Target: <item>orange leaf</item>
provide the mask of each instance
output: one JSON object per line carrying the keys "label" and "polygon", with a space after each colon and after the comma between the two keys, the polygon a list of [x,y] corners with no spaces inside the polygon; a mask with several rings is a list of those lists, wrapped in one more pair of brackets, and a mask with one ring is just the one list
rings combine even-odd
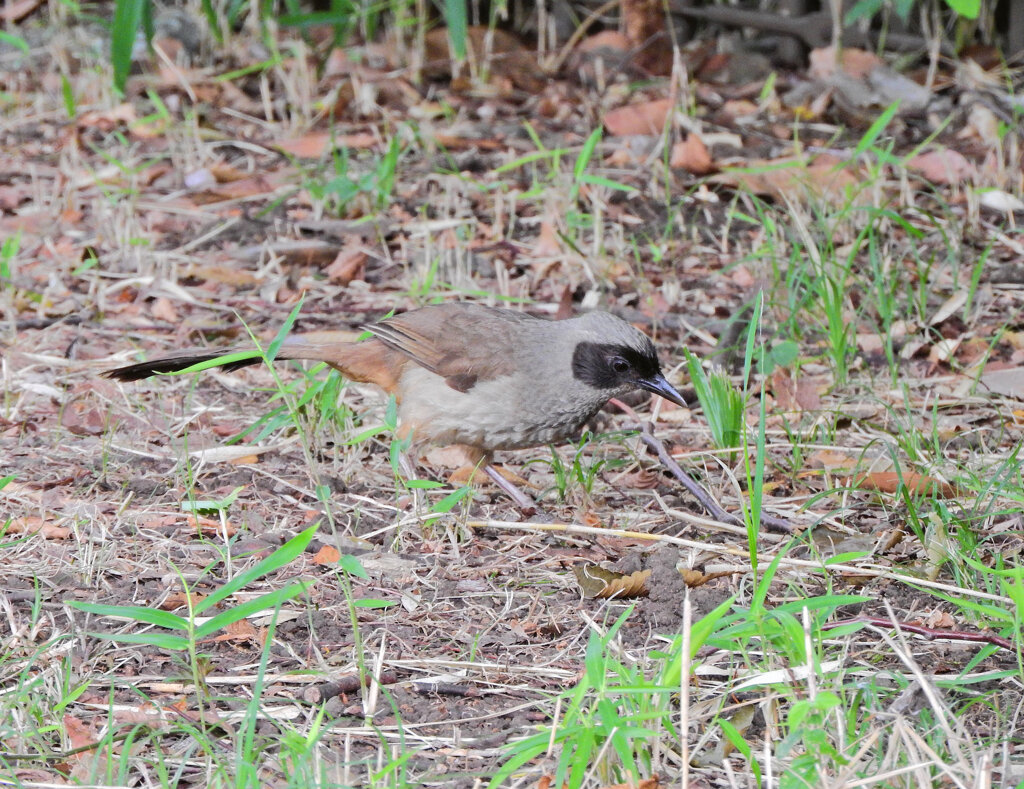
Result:
{"label": "orange leaf", "polygon": [[215,642],[234,641],[259,641],[259,634],[255,627],[246,619],[242,619],[228,624],[225,628],[225,632],[214,639]]}
{"label": "orange leaf", "polygon": [[924,494],[937,493],[943,497],[950,498],[958,495],[958,491],[955,486],[932,477],[908,470],[900,472],[892,471],[867,473],[853,478],[854,487],[866,490],[874,490],[887,493],[896,493],[902,483],[912,494]]}
{"label": "orange leaf", "polygon": [[341,555],[337,548],[325,544],[316,554],[313,559],[314,564],[321,565],[335,565],[340,561]]}
{"label": "orange leaf", "polygon": [[709,150],[699,135],[690,133],[684,141],[676,143],[672,149],[670,160],[670,167],[685,170],[696,175],[703,175],[712,171],[714,167]]}
{"label": "orange leaf", "polygon": [[71,530],[65,527],[59,527],[52,524],[45,523],[42,518],[35,516],[28,516],[11,519],[7,525],[7,534],[34,534],[38,533],[48,539],[68,539],[71,535]]}
{"label": "orange leaf", "polygon": [[659,135],[663,130],[672,110],[672,101],[667,99],[661,99],[620,107],[605,114],[604,123],[609,132],[614,135]]}

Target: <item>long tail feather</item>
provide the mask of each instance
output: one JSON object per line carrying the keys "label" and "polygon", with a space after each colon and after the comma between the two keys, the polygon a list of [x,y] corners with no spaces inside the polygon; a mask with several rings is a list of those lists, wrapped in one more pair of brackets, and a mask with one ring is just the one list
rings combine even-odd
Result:
{"label": "long tail feather", "polygon": [[230,357],[222,364],[212,364],[211,367],[221,367],[227,372],[257,363],[261,360],[260,354],[253,349],[251,358],[238,358],[239,353],[194,353],[178,354],[171,356],[134,364],[108,371],[102,374],[106,377],[124,381],[137,381],[158,374],[178,373],[196,365],[213,362],[222,357]]}

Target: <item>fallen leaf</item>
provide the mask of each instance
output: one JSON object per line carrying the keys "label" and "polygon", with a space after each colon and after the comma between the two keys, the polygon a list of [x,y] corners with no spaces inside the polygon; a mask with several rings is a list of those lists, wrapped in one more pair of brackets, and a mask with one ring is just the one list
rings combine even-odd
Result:
{"label": "fallen leaf", "polygon": [[934,184],[949,185],[962,183],[971,179],[975,174],[975,166],[958,152],[948,149],[927,152],[917,155],[907,162],[907,169],[919,174],[926,180]]}
{"label": "fallen leaf", "polygon": [[545,220],[540,223],[540,228],[537,241],[532,250],[534,255],[542,258],[555,257],[562,254],[561,241],[552,222]]}
{"label": "fallen leaf", "polygon": [[672,102],[666,98],[624,106],[607,112],[604,117],[605,126],[611,134],[619,136],[632,135],[660,135],[664,129],[673,107]]}
{"label": "fallen leaf", "polygon": [[690,132],[684,141],[676,143],[672,148],[670,160],[670,167],[684,170],[696,175],[705,175],[715,169],[709,150],[699,135]]}
{"label": "fallen leaf", "polygon": [[954,629],[957,625],[957,621],[952,615],[945,611],[935,610],[928,615],[924,621],[925,626],[935,629]]}
{"label": "fallen leaf", "polygon": [[70,432],[76,435],[85,436],[90,435],[94,436],[103,434],[107,428],[107,414],[106,409],[102,409],[82,399],[78,399],[64,407],[61,417],[61,424]]}
{"label": "fallen leaf", "polygon": [[155,299],[151,307],[151,312],[154,318],[173,324],[179,324],[181,319],[173,304],[168,298],[162,296]]}
{"label": "fallen leaf", "polygon": [[986,372],[981,376],[979,382],[981,390],[1003,395],[1017,399],[1024,399],[1024,367],[1011,367],[1013,368],[996,369],[990,370],[986,367]]}
{"label": "fallen leaf", "polygon": [[41,0],[16,0],[12,2],[5,3],[2,9],[0,9],[0,17],[6,23],[11,24],[22,20],[43,4]]}
{"label": "fallen leaf", "polygon": [[896,493],[902,485],[915,495],[939,495],[945,498],[953,498],[960,494],[956,486],[933,477],[925,475],[909,470],[899,471],[869,472],[852,478],[853,487],[864,490],[873,490],[885,493]]}
{"label": "fallen leaf", "polygon": [[319,565],[337,565],[341,558],[340,552],[337,548],[327,545],[323,545],[313,558],[313,563]]}
{"label": "fallen leaf", "polygon": [[38,516],[25,516],[14,518],[6,522],[6,534],[38,534],[47,539],[68,539],[73,535],[69,528],[57,526],[46,522]]}
{"label": "fallen leaf", "polygon": [[819,449],[808,456],[806,466],[811,469],[823,469],[832,472],[850,472],[856,467],[857,459],[846,453],[836,449]]}
{"label": "fallen leaf", "polygon": [[841,49],[837,59],[835,47],[830,46],[812,50],[808,57],[809,62],[808,75],[813,79],[826,80],[832,76],[838,71],[857,79],[865,78],[873,69],[884,65],[884,61],[874,53],[861,49],[846,47]]}
{"label": "fallen leaf", "polygon": [[244,618],[230,623],[224,628],[224,633],[215,637],[213,642],[238,641],[246,641],[259,642],[260,640],[258,631],[249,620]]}
{"label": "fallen leaf", "polygon": [[189,528],[195,530],[203,535],[216,536],[223,535],[232,536],[237,533],[237,528],[229,522],[223,522],[219,519],[215,519],[193,513],[186,515],[186,522]]}
{"label": "fallen leaf", "polygon": [[860,187],[861,181],[854,166],[848,162],[840,167],[840,160],[828,154],[821,154],[809,161],[795,158],[784,158],[773,160],[755,160],[743,169],[729,170],[709,177],[708,182],[736,187],[742,187],[756,194],[773,197],[779,200],[815,198],[838,204],[847,200],[848,193]]}
{"label": "fallen leaf", "polygon": [[647,596],[646,580],[652,575],[650,570],[637,571],[631,574],[626,574],[606,569],[591,563],[582,563],[574,566],[573,570],[578,583],[585,598],[614,598],[618,599]]}
{"label": "fallen leaf", "polygon": [[346,135],[339,135],[326,132],[311,132],[301,136],[278,141],[275,147],[285,153],[290,154],[298,158],[313,159],[320,159],[331,150],[346,149],[372,149],[380,145],[380,139],[377,135],[366,132]]}
{"label": "fallen leaf", "polygon": [[169,611],[174,611],[181,608],[194,608],[208,596],[194,592],[186,594],[184,591],[177,591],[171,593],[165,597],[158,607],[162,610]]}
{"label": "fallen leaf", "polygon": [[346,246],[341,249],[332,263],[325,268],[324,272],[330,280],[344,286],[350,284],[353,280],[362,279],[365,271],[365,266],[368,256],[362,245],[362,240],[358,238],[358,246]]}

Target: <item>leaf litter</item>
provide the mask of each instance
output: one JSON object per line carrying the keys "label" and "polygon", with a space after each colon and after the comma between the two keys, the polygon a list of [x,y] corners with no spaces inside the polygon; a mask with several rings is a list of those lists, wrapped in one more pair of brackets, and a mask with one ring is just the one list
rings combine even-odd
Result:
{"label": "leaf litter", "polygon": [[[409,731],[420,740],[410,768],[467,785],[498,763],[500,744],[551,715],[544,700],[578,679],[587,633],[636,605],[618,636],[632,650],[678,631],[685,589],[699,617],[738,591],[751,569],[745,538],[714,524],[634,437],[620,435],[583,446],[510,453],[505,459],[529,480],[552,521],[521,523],[507,501],[487,486],[432,512],[452,489],[425,464],[416,473],[441,488],[403,486],[389,462],[386,405],[367,387],[347,385],[326,416],[307,403],[294,421],[274,418],[276,381],[265,368],[114,386],[98,373],[144,354],[272,336],[302,298],[301,329],[346,328],[436,299],[473,298],[519,305],[548,316],[601,305],[655,333],[664,358],[674,363],[682,345],[727,366],[730,325],[760,289],[770,298],[764,331],[797,335],[804,366],[766,372],[768,466],[763,511],[813,533],[830,530],[833,538],[791,550],[771,594],[821,594],[832,581],[809,571],[829,549],[860,556],[834,567],[835,584],[889,603],[856,607],[847,614],[925,623],[928,634],[972,629],[925,590],[972,594],[951,577],[949,534],[915,527],[907,497],[958,498],[964,519],[985,534],[987,556],[1020,554],[1019,515],[990,487],[1022,433],[1017,372],[1023,364],[1013,316],[1019,313],[1020,141],[992,135],[1009,107],[1002,85],[972,60],[949,66],[942,95],[853,49],[839,62],[825,49],[770,91],[761,64],[689,48],[698,118],[685,116],[671,80],[636,89],[599,65],[617,57],[620,73],[672,74],[657,46],[634,51],[652,9],[633,3],[625,42],[605,37],[554,79],[518,40],[471,35],[473,56],[453,75],[442,34],[428,41],[430,89],[416,83],[393,44],[334,53],[319,77],[307,42],[290,39],[292,56],[262,69],[240,39],[190,64],[142,64],[122,103],[109,101],[98,76],[82,69],[69,78],[78,109],[69,124],[47,88],[62,73],[48,54],[24,61],[4,135],[0,230],[18,242],[2,281],[4,407],[0,415],[1,494],[9,517],[5,593],[12,626],[7,673],[29,662],[36,647],[58,656],[62,634],[83,633],[62,600],[185,606],[315,521],[323,523],[308,552],[248,593],[313,578],[307,601],[290,601],[274,624],[254,616],[202,644],[217,697],[245,699],[269,637],[262,725],[304,717],[303,682],[361,675],[354,651],[389,674],[387,705],[361,679],[317,696],[362,759]],[[805,220],[824,206],[839,217],[822,244],[855,245],[859,229],[843,212],[909,203],[856,266],[885,266],[889,277],[851,279],[845,317],[861,347],[846,381],[837,380],[813,303],[799,300],[804,283],[772,280],[773,255],[796,249],[800,232],[750,220],[765,208],[758,195]],[[215,701],[200,711],[170,656],[145,644],[119,648],[116,668],[102,642],[76,656],[76,671],[91,682],[63,720],[72,749],[98,741],[87,715],[114,702],[120,721],[168,713],[225,731],[237,709]],[[722,461],[699,414],[666,410],[655,429],[726,511],[739,515],[748,494],[741,466]],[[619,578],[641,579],[647,597],[629,603],[579,589],[573,574],[590,562]],[[865,303],[888,281],[921,283],[917,310],[893,319]],[[938,673],[959,670],[969,661],[958,645],[933,641],[915,651],[916,663]],[[884,158],[862,140],[895,96],[902,100]],[[927,113],[951,91],[962,105],[922,152]],[[928,454],[906,437],[937,435],[937,408],[964,428],[945,432],[941,452]],[[52,26],[52,47],[88,59],[81,31]],[[84,780],[98,766],[86,749],[50,771]],[[608,131],[579,176],[571,168],[596,121]],[[238,490],[227,511],[188,512],[184,502],[221,500]],[[361,559],[366,577],[337,573],[345,554]],[[293,368],[279,373],[301,398],[306,374]],[[598,419],[602,432],[627,424],[611,411]],[[763,533],[761,549],[773,556],[781,542]],[[223,455],[225,439],[256,425]],[[1009,666],[997,651],[978,666]],[[793,121],[807,124],[806,139],[793,140]],[[388,606],[349,607],[349,596]],[[747,423],[761,419],[751,399]]]}

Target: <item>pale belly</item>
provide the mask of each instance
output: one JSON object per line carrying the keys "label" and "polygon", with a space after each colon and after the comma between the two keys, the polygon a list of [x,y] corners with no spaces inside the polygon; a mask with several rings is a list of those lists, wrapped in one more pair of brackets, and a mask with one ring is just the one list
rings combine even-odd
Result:
{"label": "pale belly", "polygon": [[437,375],[419,367],[405,371],[399,386],[399,417],[404,430],[411,430],[415,440],[439,444],[466,444],[488,452],[499,450],[524,448],[563,441],[575,436],[608,398],[597,392],[556,392],[545,397],[539,397],[535,386],[531,392],[508,378],[478,383],[466,394],[451,388]]}

